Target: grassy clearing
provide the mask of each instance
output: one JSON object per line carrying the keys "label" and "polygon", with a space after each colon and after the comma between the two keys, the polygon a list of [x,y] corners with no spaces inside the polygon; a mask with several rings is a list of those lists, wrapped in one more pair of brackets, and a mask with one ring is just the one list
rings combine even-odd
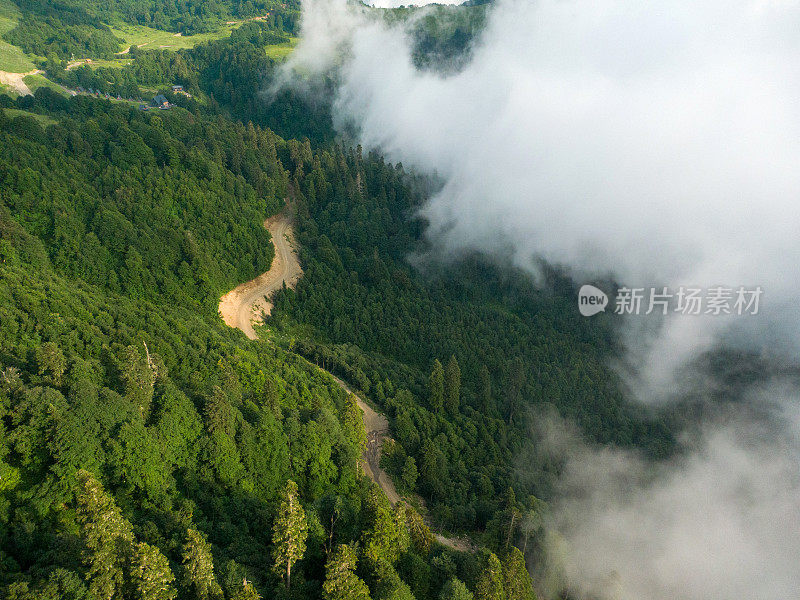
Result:
{"label": "grassy clearing", "polygon": [[[6,42],[0,39],[0,70],[9,72],[22,73],[33,70],[35,66],[31,60],[25,55],[21,49]],[[16,5],[8,0],[0,0],[0,37],[13,29],[17,25],[20,13]]]}
{"label": "grassy clearing", "polygon": [[293,51],[300,38],[292,37],[288,43],[267,46],[265,50],[268,57],[278,60],[283,60]]}
{"label": "grassy clearing", "polygon": [[[21,49],[0,39],[0,70],[15,73],[24,73],[32,70],[36,67],[31,60],[23,53]],[[2,29],[2,24],[0,24],[0,29]]]}
{"label": "grassy clearing", "polygon": [[19,116],[27,116],[32,117],[39,122],[42,127],[46,127],[49,125],[57,123],[57,121],[48,116],[18,109],[6,108],[2,109],[9,118],[13,118]]}
{"label": "grassy clearing", "polygon": [[74,69],[79,68],[85,64],[89,66],[93,69],[97,69],[102,67],[119,68],[129,65],[133,63],[133,59],[129,58],[120,58],[118,59],[91,59],[91,62],[82,61],[69,68]]}
{"label": "grassy clearing", "polygon": [[32,93],[35,93],[38,88],[47,87],[64,96],[71,96],[64,88],[48,79],[40,74],[28,75],[23,79],[24,83],[29,87]]}
{"label": "grassy clearing", "polygon": [[0,18],[9,19],[14,21],[18,21],[21,15],[21,12],[15,3],[11,0],[0,0]]}
{"label": "grassy clearing", "polygon": [[233,29],[237,28],[240,24],[226,25],[217,31],[189,36],[177,35],[171,32],[154,29],[140,25],[121,24],[111,27],[113,33],[124,40],[124,51],[134,44],[148,50],[159,49],[166,49],[175,50],[193,47],[204,42],[228,37]]}

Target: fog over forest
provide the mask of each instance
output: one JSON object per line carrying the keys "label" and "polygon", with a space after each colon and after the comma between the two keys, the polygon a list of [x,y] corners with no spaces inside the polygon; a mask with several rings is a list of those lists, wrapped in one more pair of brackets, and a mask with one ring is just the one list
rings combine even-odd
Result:
{"label": "fog over forest", "polygon": [[[669,315],[656,321],[631,314],[624,323],[631,389],[644,403],[664,405],[681,392],[703,396],[712,386],[695,364],[700,357],[721,347],[758,354],[782,365],[794,363],[800,322],[795,303],[798,276],[800,214],[794,205],[800,185],[800,120],[796,100],[800,87],[799,3],[738,1],[643,3],[624,0],[541,2],[501,0],[494,4],[468,65],[447,76],[415,68],[408,31],[376,21],[341,0],[309,0],[304,3],[304,40],[290,61],[286,72],[321,73],[337,68],[335,121],[342,130],[355,130],[365,148],[381,150],[390,159],[443,178],[444,186],[423,209],[434,260],[444,260],[470,250],[512,255],[514,263],[537,274],[539,258],[567,270],[577,282],[611,280],[630,287],[761,286],[764,292],[758,316]],[[576,588],[611,598],[788,598],[800,586],[799,541],[792,534],[800,525],[797,390],[783,382],[762,382],[737,409],[686,437],[683,456],[671,464],[652,467],[637,457],[606,448],[590,452],[573,438],[556,446],[570,459],[555,525],[573,550],[564,571]],[[751,420],[747,406],[768,407],[769,422]]]}

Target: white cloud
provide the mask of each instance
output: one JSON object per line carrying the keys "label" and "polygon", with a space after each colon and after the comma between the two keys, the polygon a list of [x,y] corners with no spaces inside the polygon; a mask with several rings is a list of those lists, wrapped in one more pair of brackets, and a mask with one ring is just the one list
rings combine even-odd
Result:
{"label": "white cloud", "polygon": [[[560,570],[573,591],[607,600],[729,600],[737,597],[752,600],[782,600],[795,597],[800,586],[800,538],[795,534],[800,526],[800,448],[797,435],[797,421],[784,414],[779,426],[734,420],[723,425],[705,426],[697,442],[687,442],[686,454],[669,465],[654,466],[633,455],[614,450],[590,448],[572,439],[561,438],[562,445],[570,445],[569,456],[550,526],[560,533],[561,550],[549,554],[564,557]],[[796,396],[788,406],[797,406]]]}
{"label": "white cloud", "polygon": [[[630,285],[761,285],[764,289],[762,317],[748,333],[748,344],[758,337],[758,329],[783,318],[800,282],[800,209],[796,206],[800,185],[800,60],[800,12],[797,2],[711,1],[644,2],[631,0],[498,0],[472,62],[457,75],[445,77],[413,68],[409,42],[405,32],[368,20],[338,0],[312,0],[307,6],[324,6],[350,27],[311,25],[294,65],[302,64],[304,44],[314,51],[333,40],[348,47],[336,104],[338,122],[357,126],[364,146],[381,149],[389,158],[443,175],[447,185],[422,211],[431,223],[428,234],[443,252],[513,246],[517,263],[531,269],[533,256],[570,268],[577,279],[609,274]],[[662,389],[673,381],[674,372],[725,333],[731,324],[723,319],[668,319],[657,339],[634,340],[651,390]],[[778,326],[796,340],[799,320],[795,316]]]}

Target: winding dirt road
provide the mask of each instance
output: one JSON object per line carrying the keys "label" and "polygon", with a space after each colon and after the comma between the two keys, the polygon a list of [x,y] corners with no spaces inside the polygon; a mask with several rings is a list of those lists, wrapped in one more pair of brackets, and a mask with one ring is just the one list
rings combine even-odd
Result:
{"label": "winding dirt road", "polygon": [[[249,339],[258,339],[252,324],[261,322],[264,314],[269,315],[272,305],[266,298],[285,284],[289,287],[294,287],[302,274],[292,230],[293,224],[289,205],[281,214],[266,221],[263,225],[270,231],[275,249],[275,256],[269,270],[250,281],[242,284],[220,298],[219,313],[227,325],[242,330]],[[342,380],[329,373],[344,391],[354,396],[363,414],[363,420],[367,437],[367,445],[361,463],[365,473],[383,490],[392,506],[401,500],[390,477],[380,466],[380,455],[384,440],[389,436],[389,424],[387,418],[374,410]],[[473,551],[472,546],[466,541],[435,534],[437,541],[452,548],[463,551]]]}
{"label": "winding dirt road", "polygon": [[[281,214],[266,221],[263,225],[270,231],[275,249],[275,256],[269,270],[250,281],[242,284],[220,298],[219,313],[227,325],[242,330],[249,339],[258,339],[253,325],[262,321],[262,316],[270,314],[272,304],[266,299],[285,284],[289,287],[294,287],[302,274],[292,230],[292,221],[288,207]],[[392,505],[400,500],[392,481],[379,464],[382,445],[389,432],[389,425],[386,417],[376,412],[367,404],[342,380],[332,375],[342,389],[355,396],[359,407],[362,411],[367,438],[367,446],[362,463],[365,473],[382,488]]]}
{"label": "winding dirt road", "polygon": [[253,324],[262,322],[262,315],[269,315],[273,304],[267,300],[274,292],[282,288],[284,284],[293,289],[302,274],[302,270],[296,253],[292,227],[292,220],[287,208],[281,214],[266,221],[264,225],[270,232],[275,250],[275,256],[269,270],[248,282],[241,284],[221,298],[219,306],[220,315],[227,325],[241,329],[249,339],[257,339]]}
{"label": "winding dirt road", "polygon": [[356,398],[357,404],[363,414],[363,420],[367,437],[367,446],[362,461],[364,472],[383,490],[392,506],[401,500],[390,477],[380,466],[380,455],[384,440],[389,437],[389,424],[387,418],[374,410],[342,380],[331,374],[341,388]]}

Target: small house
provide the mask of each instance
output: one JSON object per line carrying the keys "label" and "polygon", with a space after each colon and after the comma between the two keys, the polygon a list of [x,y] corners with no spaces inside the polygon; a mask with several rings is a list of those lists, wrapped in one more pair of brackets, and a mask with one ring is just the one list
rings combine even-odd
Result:
{"label": "small house", "polygon": [[162,109],[166,109],[171,108],[171,105],[167,99],[163,94],[157,94],[153,99],[150,106],[156,107]]}
{"label": "small house", "polygon": [[172,92],[174,93],[183,92],[183,86],[181,85],[173,85],[172,88]]}

